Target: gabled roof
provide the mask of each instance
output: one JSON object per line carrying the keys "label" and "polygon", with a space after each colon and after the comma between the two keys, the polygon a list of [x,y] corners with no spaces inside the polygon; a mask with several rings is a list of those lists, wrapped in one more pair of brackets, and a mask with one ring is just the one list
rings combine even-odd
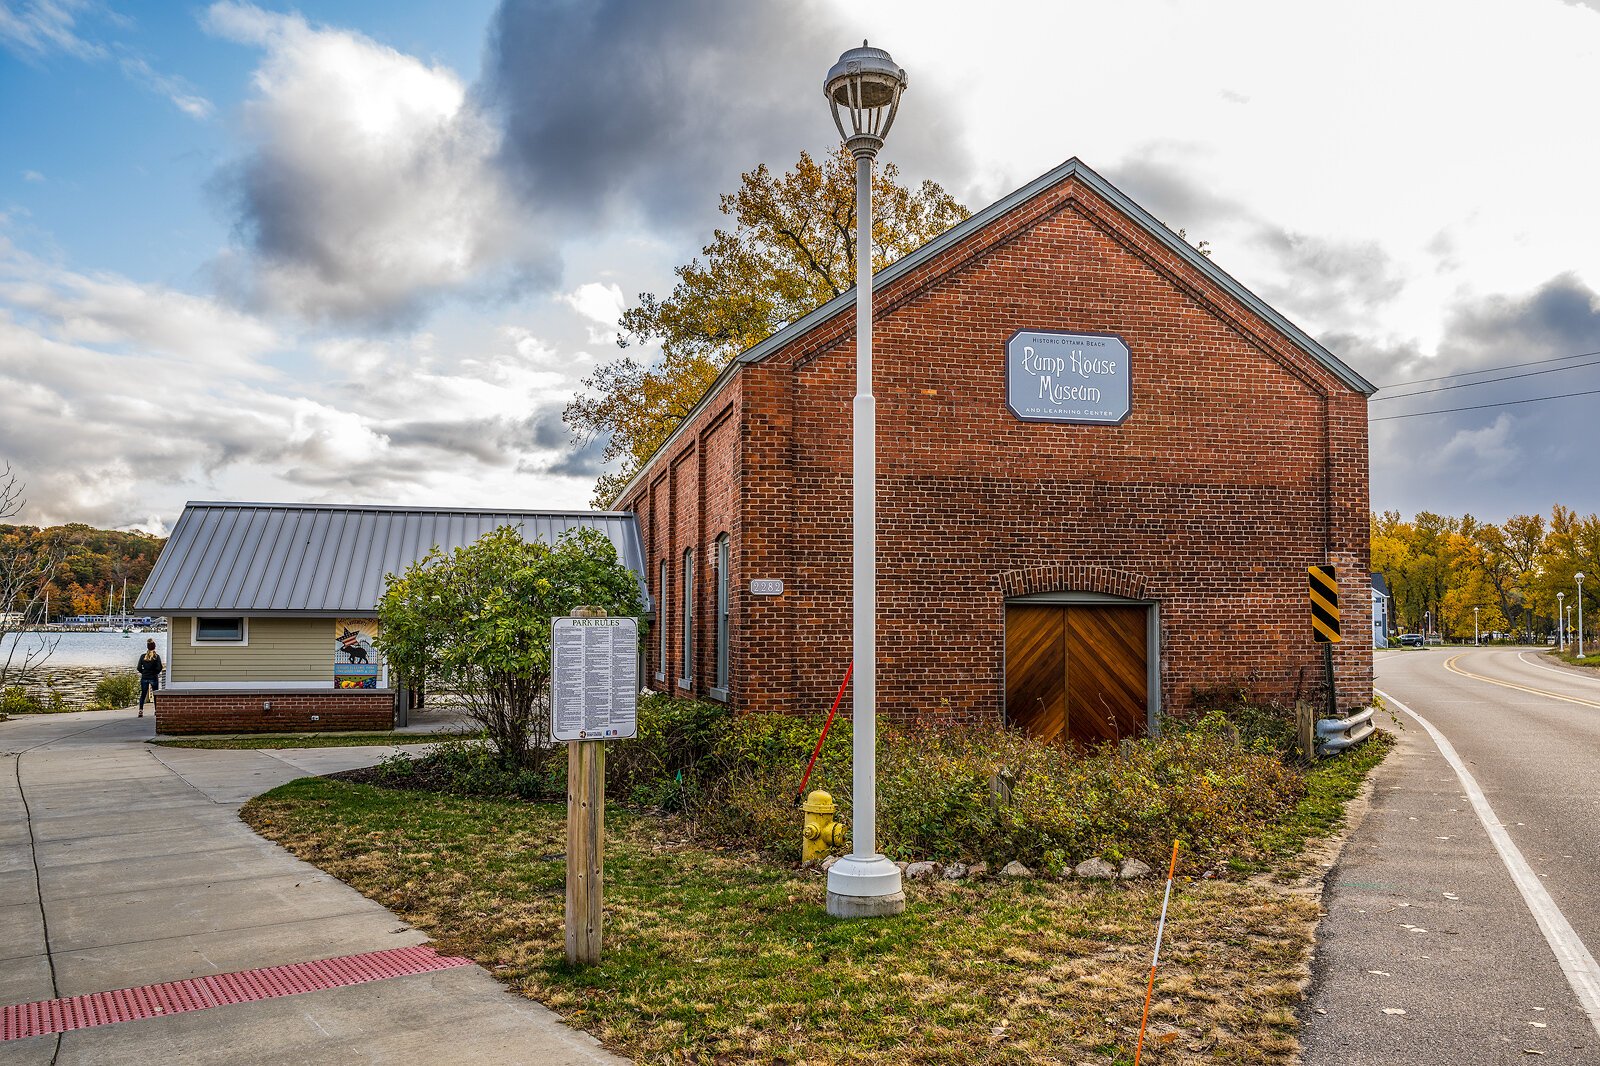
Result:
{"label": "gabled roof", "polygon": [[1374,591],[1385,597],[1389,597],[1389,591],[1385,577],[1382,573],[1374,572],[1371,575],[1371,586]]}
{"label": "gabled roof", "polygon": [[169,615],[210,612],[262,615],[363,615],[372,613],[383,590],[385,573],[401,571],[436,546],[446,551],[471,543],[502,524],[518,528],[525,539],[551,542],[568,529],[590,526],[608,535],[622,561],[638,578],[647,607],[642,544],[633,514],[613,512],[510,511],[295,504],[192,502],[187,504],[136,603],[138,612]]}
{"label": "gabled roof", "polygon": [[[1075,156],[978,212],[874,275],[874,288],[883,287],[946,251],[1030,199],[1071,178],[1076,178],[1185,262],[1278,331],[1353,390],[1371,397],[1378,389],[1305,332],[1226,273],[1125,194]],[[642,474],[656,455],[664,453],[677,437],[741,366],[763,361],[817,326],[856,305],[856,288],[852,288],[780,330],[733,359],[638,473]],[[639,480],[638,474],[614,498],[619,502]]]}

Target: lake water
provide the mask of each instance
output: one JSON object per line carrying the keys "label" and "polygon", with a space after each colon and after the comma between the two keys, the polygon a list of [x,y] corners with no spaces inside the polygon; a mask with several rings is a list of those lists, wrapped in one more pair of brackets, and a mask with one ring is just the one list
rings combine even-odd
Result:
{"label": "lake water", "polygon": [[56,641],[55,647],[43,669],[47,673],[53,668],[91,667],[105,670],[120,669],[134,670],[137,658],[144,653],[146,639],[154,639],[164,661],[167,657],[169,635],[164,632],[131,634],[91,632],[22,634],[16,659],[20,659],[24,649],[38,646],[40,639]]}
{"label": "lake water", "polygon": [[[40,647],[41,640],[54,642],[54,649],[47,659],[34,665],[27,676],[9,678],[8,684],[22,684],[42,699],[51,686],[63,696],[70,707],[84,707],[93,697],[96,684],[109,673],[135,670],[138,657],[144,652],[146,639],[156,639],[158,652],[167,659],[168,633],[131,633],[67,632],[42,634],[22,633],[12,660],[13,671],[19,669],[25,652]],[[9,639],[0,652],[11,650]]]}

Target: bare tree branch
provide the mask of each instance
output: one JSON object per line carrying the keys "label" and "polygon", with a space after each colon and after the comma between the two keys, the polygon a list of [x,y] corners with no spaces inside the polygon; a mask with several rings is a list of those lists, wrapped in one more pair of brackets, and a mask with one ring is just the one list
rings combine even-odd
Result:
{"label": "bare tree branch", "polygon": [[[45,624],[47,588],[71,545],[64,536],[46,537],[40,530],[19,526],[9,533],[0,535],[0,689],[33,677],[54,651],[58,641],[35,628]],[[26,507],[25,485],[7,462],[0,471],[0,521],[19,515]]]}

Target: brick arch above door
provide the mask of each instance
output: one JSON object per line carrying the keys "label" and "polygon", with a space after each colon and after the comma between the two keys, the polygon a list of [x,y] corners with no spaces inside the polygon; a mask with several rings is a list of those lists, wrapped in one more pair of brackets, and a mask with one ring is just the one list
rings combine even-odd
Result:
{"label": "brick arch above door", "polygon": [[1145,578],[1135,573],[1111,568],[1078,564],[1054,564],[1046,566],[1004,571],[999,576],[1000,589],[1005,597],[1010,598],[1055,592],[1089,592],[1135,600],[1150,599]]}

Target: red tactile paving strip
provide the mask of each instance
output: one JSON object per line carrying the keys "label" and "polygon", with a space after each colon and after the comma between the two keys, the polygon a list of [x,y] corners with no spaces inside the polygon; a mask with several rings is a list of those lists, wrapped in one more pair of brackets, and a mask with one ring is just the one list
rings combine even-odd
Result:
{"label": "red tactile paving strip", "polygon": [[77,996],[0,1007],[0,1041],[16,1040],[129,1021],[141,1020],[221,1006],[240,1004],[470,965],[471,959],[438,955],[431,947],[406,947]]}

